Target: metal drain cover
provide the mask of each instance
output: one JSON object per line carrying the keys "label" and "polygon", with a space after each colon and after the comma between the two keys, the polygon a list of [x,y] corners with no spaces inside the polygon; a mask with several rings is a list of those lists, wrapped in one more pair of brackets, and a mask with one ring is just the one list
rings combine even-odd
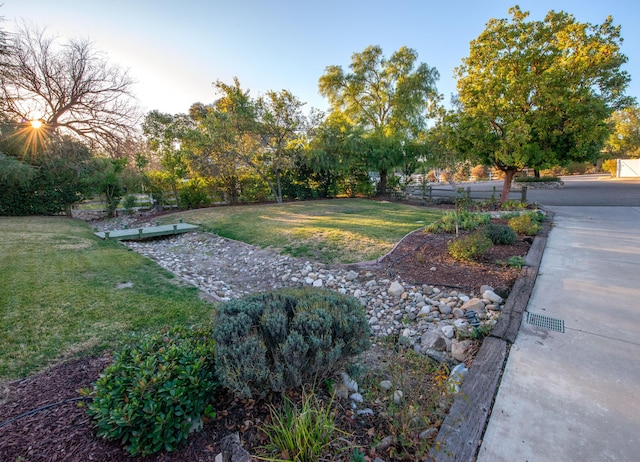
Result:
{"label": "metal drain cover", "polygon": [[545,328],[559,332],[564,333],[565,331],[564,320],[553,318],[538,314],[534,313],[527,312],[526,322],[532,325]]}

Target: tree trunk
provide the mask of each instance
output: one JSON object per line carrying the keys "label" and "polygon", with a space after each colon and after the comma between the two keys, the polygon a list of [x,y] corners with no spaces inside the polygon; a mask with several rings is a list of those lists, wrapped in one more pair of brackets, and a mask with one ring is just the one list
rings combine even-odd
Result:
{"label": "tree trunk", "polygon": [[378,188],[378,191],[380,195],[384,195],[386,194],[387,184],[387,171],[381,171],[379,172],[380,180]]}
{"label": "tree trunk", "polygon": [[514,177],[515,173],[517,173],[517,169],[514,168],[510,169],[504,170],[505,175],[500,201],[501,203],[507,201],[509,198],[509,193],[511,186],[512,181]]}
{"label": "tree trunk", "polygon": [[276,198],[276,202],[279,204],[283,203],[282,202],[282,192],[280,174],[279,168],[275,170],[276,183],[277,191]]}
{"label": "tree trunk", "polygon": [[540,178],[540,170],[538,169],[534,169],[534,177],[536,178]]}

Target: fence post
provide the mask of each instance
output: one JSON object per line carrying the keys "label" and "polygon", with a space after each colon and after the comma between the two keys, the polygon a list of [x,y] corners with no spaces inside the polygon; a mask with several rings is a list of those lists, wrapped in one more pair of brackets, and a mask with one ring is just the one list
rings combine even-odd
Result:
{"label": "fence post", "polygon": [[521,203],[526,203],[527,201],[527,188],[526,186],[522,186],[521,191]]}

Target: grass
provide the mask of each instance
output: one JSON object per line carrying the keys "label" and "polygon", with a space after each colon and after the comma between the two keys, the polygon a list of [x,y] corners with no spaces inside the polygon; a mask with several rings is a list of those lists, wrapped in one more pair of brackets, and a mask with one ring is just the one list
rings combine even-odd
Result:
{"label": "grass", "polygon": [[372,260],[385,254],[405,235],[440,218],[442,214],[438,211],[400,204],[358,199],[344,199],[270,205],[223,207],[193,210],[164,216],[161,223],[175,222],[178,217],[189,223],[199,224],[205,229],[221,236],[241,241],[264,248],[274,248],[288,255],[328,263],[350,263]]}
{"label": "grass", "polygon": [[[101,351],[111,348],[126,334],[135,331],[151,331],[181,323],[196,323],[210,318],[212,306],[200,299],[196,288],[183,285],[174,279],[172,274],[114,241],[101,241],[94,237],[88,224],[75,220],[53,217],[28,217],[14,218],[0,217],[0,279],[2,283],[0,294],[0,382],[28,375],[57,361],[84,353]],[[117,288],[126,282],[132,287]]]}

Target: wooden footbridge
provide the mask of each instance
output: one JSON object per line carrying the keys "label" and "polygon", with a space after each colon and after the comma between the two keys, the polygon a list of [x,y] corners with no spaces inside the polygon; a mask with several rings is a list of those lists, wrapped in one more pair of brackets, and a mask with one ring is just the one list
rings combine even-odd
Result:
{"label": "wooden footbridge", "polygon": [[94,227],[94,234],[102,239],[117,240],[140,240],[155,237],[174,235],[192,231],[198,228],[198,225],[187,224],[180,222],[181,223],[162,225],[157,224],[153,226],[134,228],[126,228],[118,230],[104,231],[99,231]]}

